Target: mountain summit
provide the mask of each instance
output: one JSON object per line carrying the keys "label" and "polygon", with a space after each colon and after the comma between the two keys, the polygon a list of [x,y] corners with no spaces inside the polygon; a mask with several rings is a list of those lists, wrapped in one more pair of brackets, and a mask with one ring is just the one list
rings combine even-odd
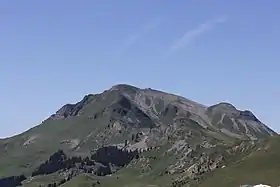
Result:
{"label": "mountain summit", "polygon": [[[241,111],[235,108],[232,104],[226,103],[221,103],[208,107],[185,98],[179,96],[148,88],[149,89],[142,89],[132,86],[124,84],[119,84],[106,91],[101,94],[85,96],[81,101],[75,104],[67,104],[60,109],[51,117],[52,119],[59,118],[63,118],[71,116],[92,116],[92,111],[88,111],[94,108],[94,105],[103,106],[102,110],[108,110],[118,104],[128,112],[130,112],[132,106],[144,115],[147,119],[151,120],[151,123],[157,124],[163,127],[167,126],[166,120],[175,121],[180,118],[190,119],[201,127],[204,128],[212,128],[231,137],[244,138],[260,138],[269,135],[275,135],[276,133],[261,122],[257,118],[252,112],[247,110]],[[108,101],[105,104],[104,100]]]}
{"label": "mountain summit", "polygon": [[[5,177],[24,174],[35,176],[54,174],[61,176],[66,176],[70,179],[83,173],[93,173],[97,175],[111,174],[124,167],[141,169],[141,176],[150,172],[154,172],[167,177],[167,179],[176,178],[171,185],[176,185],[190,183],[201,177],[203,173],[207,173],[218,167],[234,154],[230,148],[238,141],[257,141],[277,134],[259,120],[252,112],[239,110],[229,103],[221,103],[208,107],[180,96],[148,88],[142,89],[128,85],[120,84],[112,87],[102,93],[85,95],[82,100],[74,104],[66,104],[41,124],[21,134],[0,141],[0,177]],[[24,184],[37,184],[41,183],[30,177]],[[158,169],[151,169],[152,161],[160,165],[154,166]],[[244,144],[242,151],[249,149],[250,145]],[[158,156],[143,156],[155,153]]]}

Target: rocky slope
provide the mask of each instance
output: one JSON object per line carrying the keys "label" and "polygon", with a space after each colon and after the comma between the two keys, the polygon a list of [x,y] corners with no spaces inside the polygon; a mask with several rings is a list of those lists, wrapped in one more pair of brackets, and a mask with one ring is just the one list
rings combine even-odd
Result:
{"label": "rocky slope", "polygon": [[[230,104],[226,103],[221,103],[208,107],[182,97],[151,89],[142,89],[127,85],[117,85],[99,94],[91,94],[86,96],[79,102],[75,104],[66,104],[41,124],[19,135],[6,139],[0,140],[0,177],[17,176],[24,174],[29,177],[36,171],[41,164],[46,162],[52,154],[61,149],[70,158],[82,157],[71,167],[52,170],[47,175],[63,176],[55,173],[61,173],[61,169],[67,174],[67,170],[84,172],[80,165],[88,162],[80,161],[87,157],[91,156],[93,161],[104,166],[100,168],[110,168],[110,172],[124,168],[120,171],[132,170],[141,175],[154,174],[155,179],[164,176],[172,182],[168,185],[186,185],[198,180],[205,174],[221,166],[233,157],[235,158],[235,153],[226,151],[237,141],[254,141],[276,135],[276,133],[260,121],[249,111],[240,111]],[[97,157],[92,156],[105,147],[116,147],[124,156],[119,158],[126,164],[118,165],[116,161],[111,160],[114,156],[104,162],[98,161]],[[24,185],[41,184],[35,179],[30,177]],[[134,156],[124,160],[130,152],[137,152]],[[106,151],[109,156],[117,152]],[[98,172],[100,167],[94,167],[93,171]],[[140,153],[139,159],[134,157]]]}

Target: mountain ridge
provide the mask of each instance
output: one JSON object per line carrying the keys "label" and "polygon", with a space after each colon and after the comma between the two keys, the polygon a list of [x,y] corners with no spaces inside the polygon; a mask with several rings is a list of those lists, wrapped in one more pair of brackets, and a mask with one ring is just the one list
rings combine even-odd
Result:
{"label": "mountain ridge", "polygon": [[[246,153],[255,150],[252,145],[258,145],[261,140],[278,135],[263,123],[251,112],[247,110],[242,111],[237,109],[231,104],[222,102],[211,106],[207,106],[174,94],[147,88],[143,89],[128,85],[122,84],[113,86],[101,93],[85,95],[79,102],[71,104],[65,104],[40,124],[18,135],[5,139],[0,139],[0,177],[15,176],[11,178],[3,178],[5,182],[15,179],[25,179],[22,174],[26,175],[27,179],[23,181],[26,187],[32,186],[41,175],[54,176],[58,177],[65,176],[70,179],[84,173],[107,175],[131,170],[139,174],[132,177],[150,174],[157,178],[165,177],[169,186],[190,184],[202,179],[204,175],[221,167],[225,164],[240,157]],[[237,149],[231,148],[241,142],[237,147],[242,147]],[[125,178],[131,174],[125,173]],[[36,176],[32,176],[35,172]]]}
{"label": "mountain ridge", "polygon": [[[125,91],[134,92],[140,91],[150,93],[148,92],[153,92],[159,95],[168,95],[170,100],[174,101],[177,100],[182,100],[187,102],[199,108],[203,111],[207,112],[213,109],[214,108],[217,110],[222,111],[228,113],[228,111],[232,111],[230,115],[235,115],[235,117],[240,116],[238,117],[244,118],[255,121],[264,125],[251,111],[247,110],[243,110],[243,111],[238,109],[233,105],[229,103],[223,102],[218,103],[210,106],[207,106],[186,98],[182,96],[177,95],[168,93],[164,91],[157,90],[149,88],[144,88],[142,89],[135,86],[133,86],[126,84],[118,84],[113,86],[109,89],[104,91],[104,92],[97,94],[89,94],[85,96],[82,100],[76,103],[71,104],[67,104],[61,107],[56,113],[61,113],[61,111],[68,110],[72,107],[77,106],[75,111],[76,113],[78,108],[79,109],[80,104],[86,104],[85,102],[97,95],[101,94],[105,92],[109,92],[113,90],[125,93],[125,96],[131,99],[131,96]],[[268,127],[267,128],[265,127],[271,134],[275,134],[273,130]],[[54,114],[50,117],[52,118],[57,114]]]}

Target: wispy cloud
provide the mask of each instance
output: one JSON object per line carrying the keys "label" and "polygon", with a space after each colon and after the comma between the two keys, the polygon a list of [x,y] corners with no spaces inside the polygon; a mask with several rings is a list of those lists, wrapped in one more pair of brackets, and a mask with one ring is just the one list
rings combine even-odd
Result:
{"label": "wispy cloud", "polygon": [[135,44],[145,35],[154,29],[156,29],[158,26],[161,20],[158,18],[151,21],[146,24],[136,32],[129,36],[127,38],[121,46],[119,46],[119,48],[116,52],[114,58],[117,58],[121,56],[125,51],[126,50],[130,47]]}
{"label": "wispy cloud", "polygon": [[190,30],[187,30],[182,37],[175,41],[164,56],[165,58],[170,56],[174,54],[175,52],[188,45],[192,42],[197,38],[203,34],[208,31],[216,25],[220,23],[223,23],[227,21],[227,18],[220,18],[218,19],[214,19],[199,25],[199,26]]}

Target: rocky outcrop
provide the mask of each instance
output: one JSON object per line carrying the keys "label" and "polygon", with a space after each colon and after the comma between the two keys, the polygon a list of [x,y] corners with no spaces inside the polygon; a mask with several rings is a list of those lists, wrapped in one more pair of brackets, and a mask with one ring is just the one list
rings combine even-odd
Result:
{"label": "rocky outcrop", "polygon": [[[64,183],[74,177],[80,174],[85,173],[96,174],[94,175],[102,176],[110,174],[127,165],[134,159],[139,157],[139,154],[137,150],[133,151],[124,150],[114,146],[110,146],[106,147],[103,147],[97,150],[92,155],[83,158],[79,156],[68,157],[63,150],[59,150],[49,157],[50,158],[37,167],[32,173],[32,177],[39,175],[46,175],[58,172],[65,178],[57,183],[50,183],[49,186],[58,186]],[[0,186],[11,187],[20,186],[22,181],[28,179],[23,175],[18,176],[13,176],[0,179]]]}
{"label": "rocky outcrop", "polygon": [[93,173],[97,175],[107,175],[112,173],[113,167],[121,168],[130,163],[132,159],[136,158],[138,155],[138,151],[129,151],[120,149],[114,146],[109,146],[100,148],[89,157],[82,158],[74,156],[75,157],[67,157],[63,150],[59,150],[49,157],[50,158],[39,166],[32,172],[32,176],[43,175],[54,173],[60,170],[71,170],[73,176],[73,172],[77,174],[86,173]]}
{"label": "rocky outcrop", "polygon": [[58,119],[65,118],[70,116],[74,116],[81,115],[81,111],[85,105],[86,105],[93,101],[94,97],[94,95],[92,94],[88,94],[90,95],[87,95],[79,102],[75,104],[67,104],[65,105],[61,108],[54,114],[49,118],[54,119]]}
{"label": "rocky outcrop", "polygon": [[271,136],[278,135],[275,132],[261,122],[251,111],[247,110],[242,111],[237,109],[232,105],[228,103],[220,103],[215,105],[214,105],[207,108],[206,113],[209,117],[211,120],[211,124],[213,125],[229,136],[232,136],[236,138],[241,138],[248,137],[246,138],[256,139]]}

